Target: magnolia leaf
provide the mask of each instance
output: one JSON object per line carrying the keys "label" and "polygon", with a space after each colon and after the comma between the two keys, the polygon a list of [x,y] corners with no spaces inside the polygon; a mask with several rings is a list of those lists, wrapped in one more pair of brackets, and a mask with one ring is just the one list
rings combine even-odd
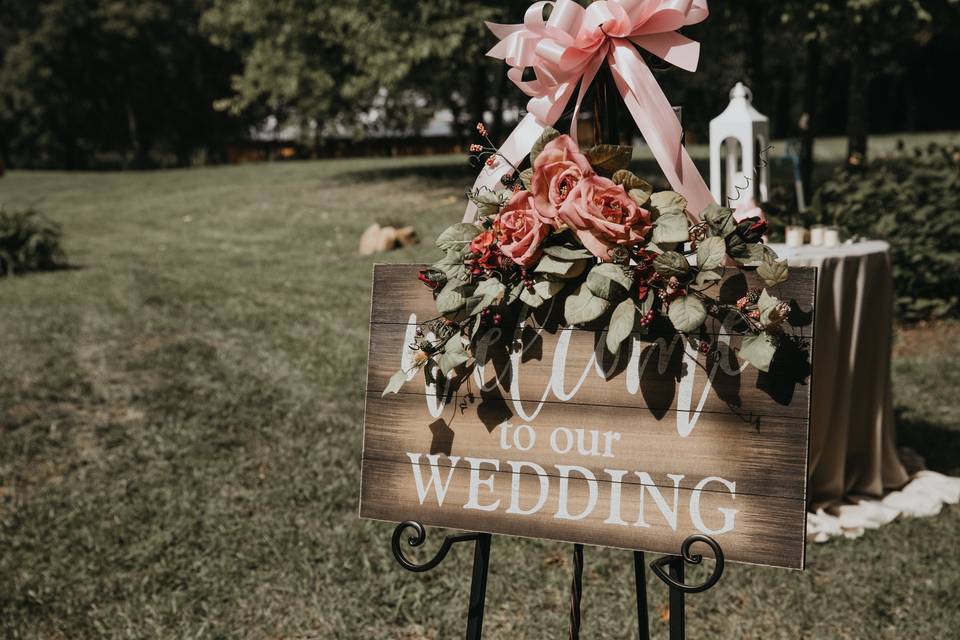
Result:
{"label": "magnolia leaf", "polygon": [[567,284],[562,281],[554,281],[542,279],[534,283],[531,288],[526,287],[522,287],[519,297],[521,301],[531,307],[538,308],[545,302],[560,293]]}
{"label": "magnolia leaf", "polygon": [[671,251],[667,251],[656,257],[653,262],[655,270],[663,276],[668,277],[674,276],[681,277],[687,274],[690,266],[687,260],[682,254]]}
{"label": "magnolia leaf", "polygon": [[705,270],[714,269],[722,265],[726,256],[726,245],[724,239],[717,237],[709,237],[698,244],[697,251],[697,262],[700,269]]}
{"label": "magnolia leaf", "polygon": [[722,207],[713,202],[701,215],[701,219],[707,223],[714,235],[725,238],[731,234],[736,228],[736,223],[733,209]]}
{"label": "magnolia leaf", "polygon": [[567,279],[577,277],[582,274],[586,267],[588,260],[562,260],[548,255],[544,255],[539,262],[535,269],[535,273],[543,273]]}
{"label": "magnolia leaf", "polygon": [[761,371],[768,372],[771,363],[776,352],[776,343],[773,337],[766,333],[749,335],[744,337],[739,352],[740,359],[748,362]]}
{"label": "magnolia leaf", "polygon": [[688,220],[684,214],[669,213],[661,216],[655,221],[652,239],[655,243],[662,244],[669,244],[685,242],[689,239],[689,231]]}
{"label": "magnolia leaf", "polygon": [[465,351],[462,340],[461,334],[457,332],[445,343],[442,354],[437,359],[437,364],[444,376],[448,377],[451,371],[464,364],[469,360],[469,354]]}
{"label": "magnolia leaf", "polygon": [[532,190],[533,168],[531,167],[526,169],[519,174],[519,177],[523,185],[525,190],[530,191]]}
{"label": "magnolia leaf", "polygon": [[689,333],[694,331],[704,324],[707,315],[704,307],[700,300],[694,296],[686,296],[688,297],[678,299],[670,303],[670,307],[668,312],[668,316],[676,330],[682,333]]}
{"label": "magnolia leaf", "polygon": [[632,158],[633,150],[631,146],[607,145],[598,145],[586,150],[584,153],[592,167],[600,174],[609,177],[613,175],[618,171],[627,168]]}
{"label": "magnolia leaf", "polygon": [[546,127],[531,149],[530,156],[531,165],[535,164],[537,158],[547,144],[561,135],[560,132],[550,127]]}
{"label": "magnolia leaf", "polygon": [[407,372],[401,369],[392,375],[382,393],[380,397],[384,397],[389,394],[396,393],[400,390],[407,380]]}
{"label": "magnolia leaf", "polygon": [[703,286],[713,282],[720,281],[722,278],[721,274],[710,270],[701,270],[697,275],[694,285],[698,287],[703,287]]}
{"label": "magnolia leaf", "polygon": [[582,247],[578,247],[564,244],[565,245],[558,245],[546,246],[543,250],[546,255],[566,261],[571,261],[591,258],[594,256],[588,250]]}
{"label": "magnolia leaf", "polygon": [[633,300],[628,299],[621,302],[614,310],[611,317],[606,336],[606,348],[611,353],[616,353],[625,339],[629,337],[633,331],[635,326],[638,314],[637,308]]}
{"label": "magnolia leaf", "polygon": [[566,321],[569,325],[584,324],[592,321],[602,316],[609,309],[610,304],[607,300],[593,295],[585,284],[581,283],[579,287],[565,299],[564,313]]}
{"label": "magnolia leaf", "polygon": [[457,251],[461,253],[465,253],[471,241],[484,230],[477,225],[466,223],[457,223],[448,228],[440,234],[436,241],[436,246],[444,251]]}
{"label": "magnolia leaf", "polygon": [[683,215],[687,206],[687,201],[684,197],[677,193],[672,191],[664,191],[651,194],[650,205],[660,217],[673,214]]}
{"label": "magnolia leaf", "polygon": [[633,277],[625,272],[623,268],[618,265],[610,263],[602,263],[592,268],[588,274],[586,284],[591,293],[608,301],[613,301],[624,297],[629,291],[633,284]]}
{"label": "magnolia leaf", "polygon": [[767,286],[772,287],[785,282],[788,278],[788,265],[786,260],[782,260],[778,261],[775,254],[764,252],[762,257],[762,261],[757,270],[757,275],[764,281]]}
{"label": "magnolia leaf", "polygon": [[633,189],[628,192],[629,197],[640,207],[645,207],[649,203],[650,197],[650,193],[646,191],[638,189]]}
{"label": "magnolia leaf", "polygon": [[649,183],[635,175],[634,173],[626,169],[622,169],[613,174],[612,179],[615,184],[622,185],[627,192],[636,190],[646,193],[647,200],[653,192],[653,188]]}

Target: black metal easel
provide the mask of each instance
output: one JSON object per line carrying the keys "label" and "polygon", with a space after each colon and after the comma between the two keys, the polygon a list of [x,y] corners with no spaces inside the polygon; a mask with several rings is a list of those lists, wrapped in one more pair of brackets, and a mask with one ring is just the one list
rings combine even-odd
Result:
{"label": "black metal easel", "polygon": [[[685,594],[705,592],[718,582],[724,571],[724,557],[721,547],[713,538],[703,535],[691,535],[681,544],[681,556],[666,555],[649,563],[655,575],[670,588],[669,615],[670,640],[681,640],[685,639]],[[423,525],[416,521],[408,521],[397,525],[392,538],[393,555],[403,567],[413,572],[424,572],[433,569],[443,561],[453,544],[468,541],[475,541],[474,559],[465,640],[481,640],[487,575],[489,566],[491,533],[469,533],[446,537],[433,559],[421,564],[414,563],[403,554],[401,540],[406,529],[413,529],[415,533],[406,539],[410,546],[417,547],[425,543],[426,535]],[[569,640],[578,640],[580,631],[583,559],[583,544],[575,544],[573,554],[573,576],[571,586],[569,632]],[[645,556],[643,552],[633,551],[639,640],[649,640],[649,617],[646,591]],[[684,563],[701,564],[703,555],[691,553],[692,544],[704,543],[712,549],[716,562],[712,573],[703,583],[691,585],[684,582]]]}

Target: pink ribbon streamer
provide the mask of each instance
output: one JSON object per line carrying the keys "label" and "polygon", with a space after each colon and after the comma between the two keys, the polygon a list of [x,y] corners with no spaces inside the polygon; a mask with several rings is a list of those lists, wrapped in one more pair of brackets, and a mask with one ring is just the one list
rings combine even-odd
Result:
{"label": "pink ribbon streamer", "polygon": [[[622,98],[673,189],[687,199],[690,211],[697,215],[715,200],[682,143],[682,128],[667,98],[636,48],[640,47],[676,66],[691,72],[697,69],[700,44],[676,32],[679,28],[703,21],[709,14],[706,0],[599,0],[584,8],[573,0],[537,1],[526,12],[523,25],[486,24],[500,40],[487,54],[510,65],[508,76],[529,98],[526,115],[499,149],[506,160],[481,170],[473,189],[495,189],[503,176],[513,170],[510,164],[519,165],[545,129],[556,123],[577,91],[570,134],[576,140],[578,116],[585,94],[604,62],[608,64]],[[475,219],[476,206],[470,202],[464,217],[465,222]],[[522,80],[527,67],[535,72],[535,80]],[[546,6],[553,7],[548,20],[543,19]]]}

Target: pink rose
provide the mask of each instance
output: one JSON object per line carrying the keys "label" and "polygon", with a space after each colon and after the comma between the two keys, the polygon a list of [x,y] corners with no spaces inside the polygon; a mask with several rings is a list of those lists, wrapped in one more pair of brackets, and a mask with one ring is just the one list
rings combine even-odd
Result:
{"label": "pink rose", "polygon": [[535,199],[536,209],[541,220],[555,226],[559,225],[558,216],[560,208],[583,178],[595,175],[589,161],[579,150],[578,146],[570,136],[563,135],[556,138],[546,145],[535,161],[531,190]]}
{"label": "pink rose", "polygon": [[633,245],[644,244],[652,229],[650,212],[640,207],[627,194],[623,187],[615,184],[609,179],[597,176],[590,176],[581,180],[559,209],[559,218],[569,225],[585,248],[604,261],[610,260],[609,251],[617,245]]}
{"label": "pink rose", "polygon": [[500,214],[495,225],[501,253],[522,267],[530,266],[538,261],[541,256],[541,245],[551,229],[537,216],[533,195],[526,191],[520,191],[513,196]]}

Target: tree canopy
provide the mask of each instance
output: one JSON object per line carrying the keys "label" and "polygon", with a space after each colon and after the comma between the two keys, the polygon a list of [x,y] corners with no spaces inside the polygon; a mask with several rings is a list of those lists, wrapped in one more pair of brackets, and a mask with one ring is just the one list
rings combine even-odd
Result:
{"label": "tree canopy", "polygon": [[[250,129],[271,116],[299,127],[303,144],[316,148],[327,139],[401,134],[416,135],[439,109],[452,113],[455,134],[466,135],[475,121],[492,114],[494,132],[506,106],[523,107],[527,99],[507,81],[501,64],[483,55],[494,42],[483,21],[520,22],[530,2],[470,0],[272,0],[0,0],[0,153],[9,165],[80,167],[95,163],[131,166],[222,160],[227,142],[249,140]],[[960,0],[731,0],[711,3],[711,19],[686,31],[704,45],[700,72],[693,74],[670,68],[657,74],[671,100],[686,107],[688,128],[702,137],[708,121],[726,104],[728,88],[741,79],[752,87],[758,108],[771,116],[775,135],[812,138],[814,134],[848,133],[851,153],[864,154],[867,132],[960,127],[956,110],[942,96],[960,47],[953,33],[960,24]]]}

